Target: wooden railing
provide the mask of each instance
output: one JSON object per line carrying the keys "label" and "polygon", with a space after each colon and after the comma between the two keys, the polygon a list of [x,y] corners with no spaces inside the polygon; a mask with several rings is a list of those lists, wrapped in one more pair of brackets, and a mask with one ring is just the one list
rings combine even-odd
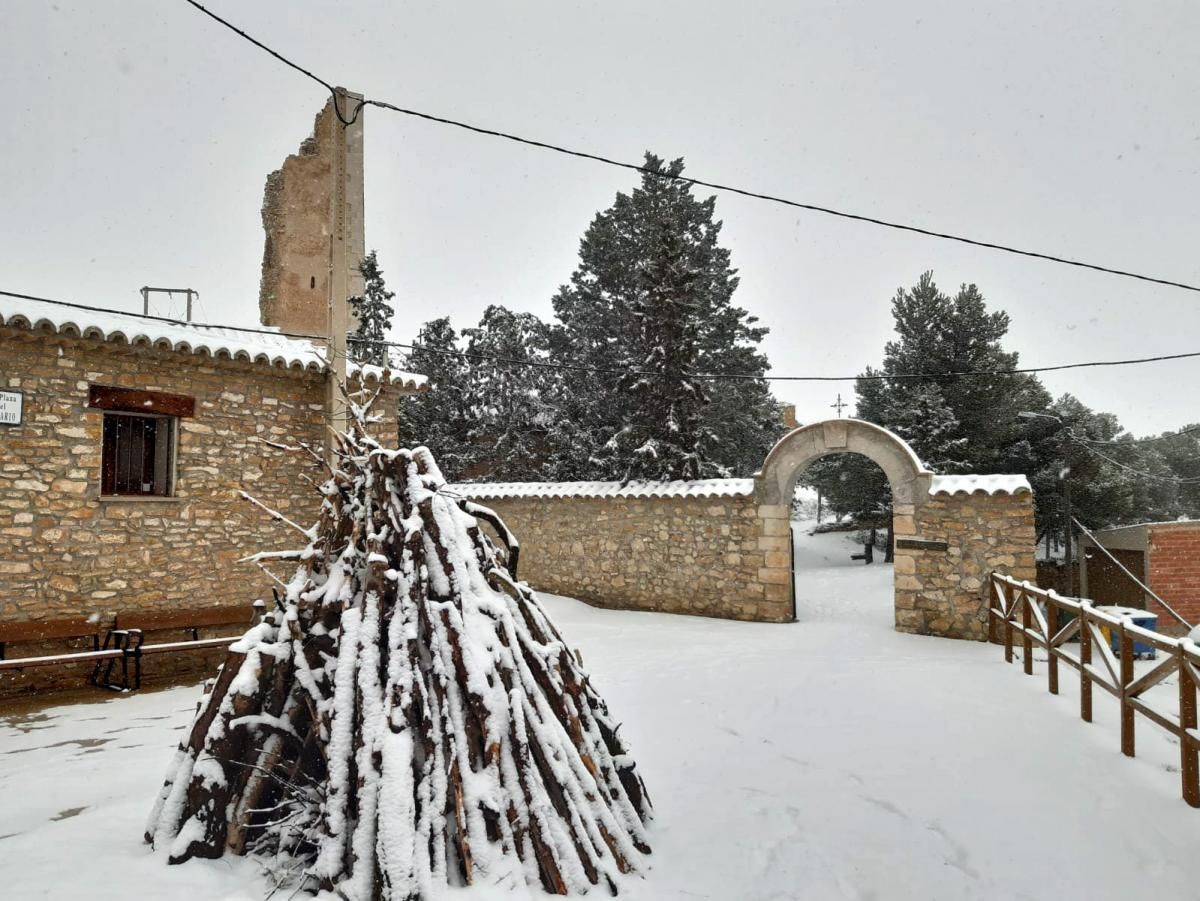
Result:
{"label": "wooden railing", "polygon": [[[1088,599],[1071,599],[995,572],[991,577],[993,601],[989,612],[993,639],[1003,642],[1006,663],[1014,660],[1014,640],[1020,640],[1024,673],[1033,675],[1033,647],[1046,650],[1048,689],[1053,694],[1059,694],[1059,661],[1072,667],[1080,674],[1080,717],[1091,723],[1093,685],[1116,697],[1120,710],[1121,751],[1127,756],[1135,757],[1135,717],[1139,713],[1177,738],[1180,751],[1180,769],[1183,799],[1191,806],[1200,808],[1200,732],[1197,728],[1197,687],[1200,682],[1200,646],[1185,638],[1173,639],[1140,627],[1129,620],[1096,609]],[[1178,711],[1154,709],[1143,695],[1173,674],[1178,674]],[[1156,648],[1158,655],[1155,665],[1138,677],[1134,670],[1134,642]],[[1103,633],[1104,628],[1119,639],[1119,652],[1115,655]],[[1066,649],[1069,641],[1078,654]],[[1070,641],[1078,636],[1078,645]]]}

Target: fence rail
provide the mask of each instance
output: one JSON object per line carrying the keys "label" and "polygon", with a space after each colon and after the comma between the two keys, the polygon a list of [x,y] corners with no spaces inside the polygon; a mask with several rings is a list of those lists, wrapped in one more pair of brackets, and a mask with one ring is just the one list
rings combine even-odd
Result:
{"label": "fence rail", "polygon": [[[1191,807],[1200,807],[1200,731],[1197,727],[1197,687],[1200,683],[1200,646],[1185,638],[1173,639],[1139,627],[1132,622],[1096,609],[1090,600],[1067,598],[999,573],[991,573],[993,602],[990,606],[991,637],[1003,643],[1006,663],[1014,660],[1014,641],[1021,642],[1024,673],[1033,676],[1033,650],[1036,645],[1047,652],[1048,691],[1059,694],[1059,662],[1065,663],[1080,674],[1080,717],[1091,723],[1093,687],[1098,687],[1117,698],[1120,709],[1121,751],[1127,756],[1134,757],[1136,714],[1140,714],[1175,737],[1179,742],[1182,797]],[[1174,674],[1178,674],[1178,712],[1153,708],[1144,694]],[[1134,670],[1134,642],[1154,647],[1159,653],[1155,666],[1138,676]],[[1102,630],[1117,638],[1119,651],[1115,654]],[[1070,652],[1066,644],[1078,636],[1077,654]]]}

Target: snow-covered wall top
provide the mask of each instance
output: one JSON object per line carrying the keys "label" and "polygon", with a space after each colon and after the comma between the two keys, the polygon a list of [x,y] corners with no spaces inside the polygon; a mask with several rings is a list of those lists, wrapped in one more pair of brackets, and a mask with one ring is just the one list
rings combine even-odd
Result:
{"label": "snow-covered wall top", "polygon": [[[618,497],[713,497],[752,496],[755,490],[755,480],[750,478],[737,479],[713,479],[690,481],[636,481],[625,483],[614,481],[536,482],[461,483],[446,486],[449,490],[473,498],[595,498]],[[933,475],[930,490],[931,495],[971,494],[979,491],[991,495],[1031,492],[1031,486],[1024,475]]]}
{"label": "snow-covered wall top", "polygon": [[[150,318],[128,313],[87,310],[38,301],[0,296],[0,325],[39,330],[110,342],[147,346],[281,367],[325,372],[325,347],[311,341],[274,333],[269,329],[253,332]],[[427,386],[424,375],[390,370],[389,382],[416,391]],[[379,381],[385,371],[379,366],[350,364],[347,372],[352,375],[361,373],[368,382]]]}
{"label": "snow-covered wall top", "polygon": [[981,492],[991,495],[1004,494],[1014,495],[1020,492],[1032,492],[1030,484],[1024,475],[1016,475],[998,474],[994,475],[933,475],[930,487],[930,495],[952,495],[960,493],[970,494]]}
{"label": "snow-covered wall top", "polygon": [[451,490],[471,498],[548,498],[553,497],[596,498],[619,497],[714,497],[749,496],[754,493],[754,479],[709,479],[692,481],[636,481],[625,483],[614,481],[463,483],[446,486]]}

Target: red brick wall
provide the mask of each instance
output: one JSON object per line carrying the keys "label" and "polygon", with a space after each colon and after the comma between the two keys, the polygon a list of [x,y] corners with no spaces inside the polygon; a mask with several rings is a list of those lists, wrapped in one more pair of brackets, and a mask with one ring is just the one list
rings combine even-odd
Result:
{"label": "red brick wall", "polygon": [[[1153,525],[1149,530],[1149,583],[1151,588],[1165,600],[1182,616],[1194,624],[1200,623],[1200,522]],[[1175,621],[1152,600],[1151,605],[1160,615],[1160,628],[1171,626]]]}

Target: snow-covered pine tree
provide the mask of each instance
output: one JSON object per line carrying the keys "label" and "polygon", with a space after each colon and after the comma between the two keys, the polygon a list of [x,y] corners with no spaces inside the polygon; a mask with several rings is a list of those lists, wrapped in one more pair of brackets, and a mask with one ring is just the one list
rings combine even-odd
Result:
{"label": "snow-covered pine tree", "polygon": [[[695,348],[683,352],[694,372],[766,372],[767,362],[757,348],[767,331],[731,301],[739,282],[728,251],[718,244],[722,223],[714,220],[715,198],[697,200],[683,175],[682,159],[668,164],[648,153],[641,185],[629,193],[619,193],[612,207],[596,215],[580,242],[580,265],[552,301],[559,321],[550,335],[553,360],[609,371],[642,368],[649,353],[642,313],[651,291],[659,290],[649,279],[651,275],[678,280],[681,272],[688,272],[688,302],[678,310],[690,318],[687,332]],[[601,448],[627,425],[634,399],[614,375],[565,371],[553,402],[560,413],[552,437],[552,477],[560,479],[606,478],[623,473],[610,453],[600,454]],[[700,430],[711,438],[703,452],[710,472],[722,468],[744,475],[756,469],[781,430],[779,407],[765,382],[746,381],[723,382],[707,403],[700,403]],[[662,240],[663,229],[674,229],[679,240],[674,244]]]}
{"label": "snow-covered pine tree", "polygon": [[[975,285],[963,285],[952,298],[938,289],[931,272],[925,272],[911,289],[898,291],[892,302],[897,339],[886,343],[882,368],[874,375],[927,374],[927,378],[886,379],[876,385],[876,392],[886,396],[878,407],[892,416],[917,406],[918,389],[935,387],[955,424],[943,437],[947,441],[960,442],[952,457],[961,462],[961,471],[984,473],[1013,471],[1008,448],[1021,439],[1026,427],[1018,412],[1044,410],[1051,399],[1035,375],[1010,372],[1017,367],[1018,354],[1005,351],[1001,343],[1009,328],[1008,313],[988,310],[982,294]],[[995,376],[962,378],[955,374],[967,371],[996,372]],[[939,451],[922,449],[917,452],[939,457]],[[871,420],[890,427],[883,417]],[[864,410],[864,418],[871,418],[871,410]]]}
{"label": "snow-covered pine tree", "polygon": [[532,481],[546,478],[548,450],[547,433],[557,417],[548,402],[556,372],[540,364],[548,363],[548,326],[532,313],[515,313],[500,305],[489,305],[476,328],[463,329],[469,370],[466,404],[470,418],[467,441],[472,457],[466,473],[468,479],[486,481]]}
{"label": "snow-covered pine tree", "polygon": [[[702,412],[710,400],[702,382],[693,378],[699,353],[699,278],[685,246],[681,223],[675,217],[678,207],[665,201],[650,225],[651,256],[642,271],[640,293],[631,306],[638,328],[631,361],[636,370],[620,375],[616,386],[630,398],[624,422],[596,456],[608,469],[607,476],[625,481],[632,479],[691,480],[724,474],[708,459],[707,450],[714,440],[703,421]],[[683,187],[677,181],[662,185],[667,196]]]}
{"label": "snow-covered pine tree", "polygon": [[470,362],[462,356],[457,337],[448,317],[442,317],[425,323],[417,334],[414,347],[406,364],[408,368],[425,376],[429,387],[429,391],[401,399],[399,406],[399,431],[402,442],[419,437],[433,454],[446,478],[452,482],[461,481],[472,463],[473,455],[468,435],[474,418],[470,406]]}
{"label": "snow-covered pine tree", "polygon": [[[298,561],[277,608],[235,643],[176,752],[144,837],[174,862],[251,853],[279,878],[350,901],[431,901],[445,884],[533,885],[557,894],[583,893],[595,885],[615,895],[620,874],[643,867],[650,802],[626,747],[594,686],[528,586],[516,580],[517,542],[494,513],[450,494],[428,450],[387,450],[366,435],[364,410],[352,405],[355,426],[337,441],[337,459],[320,491],[323,501],[319,523],[307,529],[273,513],[304,535],[304,550],[257,554],[256,562]],[[485,535],[484,523],[496,530],[502,549]]]}
{"label": "snow-covered pine tree", "polygon": [[394,292],[388,291],[376,257],[376,250],[371,250],[360,264],[359,269],[364,279],[364,293],[349,298],[352,314],[358,325],[348,343],[348,354],[354,361],[382,366],[388,362],[388,348],[379,342],[384,342],[394,314],[390,301],[395,297]]}

